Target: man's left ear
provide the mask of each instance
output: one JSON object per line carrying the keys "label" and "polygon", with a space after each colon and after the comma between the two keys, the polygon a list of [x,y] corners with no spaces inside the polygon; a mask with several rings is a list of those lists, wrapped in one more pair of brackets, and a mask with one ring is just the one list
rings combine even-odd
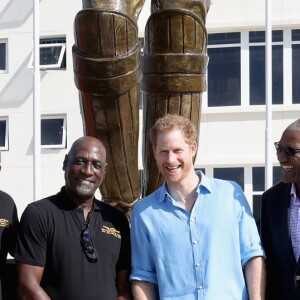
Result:
{"label": "man's left ear", "polygon": [[64,172],[66,169],[66,168],[68,160],[68,154],[66,154],[63,162],[63,168],[62,168]]}
{"label": "man's left ear", "polygon": [[156,147],[154,146],[152,146],[152,150],[154,158],[156,159],[156,154],[155,153]]}
{"label": "man's left ear", "polygon": [[193,154],[193,156],[196,155],[197,151],[197,142],[195,141],[191,144],[190,148],[191,146],[191,150]]}

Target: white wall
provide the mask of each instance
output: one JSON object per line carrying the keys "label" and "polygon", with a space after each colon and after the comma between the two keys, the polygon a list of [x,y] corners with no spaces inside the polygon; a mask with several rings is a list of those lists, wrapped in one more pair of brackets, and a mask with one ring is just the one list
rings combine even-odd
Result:
{"label": "white wall", "polygon": [[[0,175],[0,188],[12,195],[16,202],[20,214],[33,199],[33,142],[32,138],[33,126],[32,112],[33,106],[33,99],[32,90],[33,78],[32,69],[27,68],[32,49],[33,35],[32,0],[0,0],[0,38],[8,38],[9,52],[9,73],[0,75],[0,116],[9,116],[9,151],[2,151],[2,171]],[[83,134],[82,117],[80,111],[78,93],[73,81],[72,54],[72,47],[74,43],[73,24],[76,13],[82,8],[81,0],[40,0],[40,36],[45,37],[66,35],[67,69],[63,71],[41,71],[41,114],[67,114],[67,149],[41,149],[42,196],[46,196],[57,192],[64,183],[62,167],[63,158],[73,141]],[[265,117],[264,106],[258,109],[232,108],[208,108],[204,105],[202,109],[199,148],[196,163],[196,167],[263,166],[264,162],[264,147]],[[264,0],[214,0],[207,16],[207,27],[209,32],[259,28],[264,28]],[[300,20],[299,16],[300,0],[273,0],[273,20],[275,25],[292,26],[300,26]],[[273,135],[274,141],[278,141],[282,132],[286,126],[300,116],[300,106],[293,106],[289,107],[279,106],[273,111]],[[141,37],[150,11],[150,0],[146,0],[138,22]],[[275,150],[272,161],[276,163]]]}
{"label": "white wall", "polygon": [[[28,65],[33,45],[33,17],[32,12],[33,0],[2,0],[0,4],[0,38],[8,38],[8,57],[9,73],[0,75],[0,116],[9,116],[9,151],[2,151],[2,171],[0,175],[0,188],[10,194],[15,199],[20,215],[28,203],[33,202],[33,142],[32,138],[33,130],[33,89],[33,69],[29,69]],[[81,9],[81,1],[66,0],[62,1],[53,0],[49,1],[40,0],[40,38],[49,37],[66,36],[67,69],[58,71],[41,71],[41,91],[40,95],[41,107],[41,114],[62,114],[67,115],[67,148],[77,138],[83,135],[82,117],[80,111],[78,92],[73,82],[72,47],[74,43],[73,24],[76,13]],[[62,167],[63,158],[68,149],[41,149],[41,164],[41,188],[42,196],[56,193],[64,183]]]}
{"label": "white wall", "polygon": [[[236,27],[240,29],[252,27],[261,28],[265,26],[265,0],[222,0],[213,0],[207,17],[207,26],[209,31],[222,30],[226,30],[226,28],[232,28]],[[299,25],[299,16],[300,2],[297,0],[268,0],[272,8],[272,22],[274,26],[286,26]]]}

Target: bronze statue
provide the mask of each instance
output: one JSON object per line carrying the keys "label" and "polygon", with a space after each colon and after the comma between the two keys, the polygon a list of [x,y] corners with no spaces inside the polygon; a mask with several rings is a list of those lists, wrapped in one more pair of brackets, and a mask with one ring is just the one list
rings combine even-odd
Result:
{"label": "bronze statue", "polygon": [[[105,181],[100,189],[104,200],[128,212],[141,195],[149,194],[162,184],[149,143],[148,131],[157,118],[167,113],[177,113],[190,119],[198,129],[200,120],[201,100],[202,92],[206,90],[206,72],[208,59],[206,55],[207,35],[205,24],[206,16],[211,0],[151,0],[151,13],[145,29],[143,54],[140,60],[140,44],[138,38],[137,20],[144,3],[140,0],[83,0],[83,9],[77,15],[74,22],[75,42],[73,49],[73,62],[76,85],[80,92],[80,97],[84,119],[86,134],[98,137],[103,141],[108,153],[108,163]],[[140,93],[140,83],[141,79],[145,133],[143,157],[144,164],[143,177],[138,170],[138,144]],[[142,182],[143,188],[139,188]],[[142,68],[143,80],[141,75]]]}

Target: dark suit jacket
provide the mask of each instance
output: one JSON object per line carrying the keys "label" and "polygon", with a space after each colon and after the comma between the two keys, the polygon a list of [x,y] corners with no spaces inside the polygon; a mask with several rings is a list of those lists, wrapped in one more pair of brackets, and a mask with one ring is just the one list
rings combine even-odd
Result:
{"label": "dark suit jacket", "polygon": [[300,289],[295,279],[295,274],[299,266],[299,262],[297,263],[294,255],[290,236],[289,219],[290,196],[291,184],[287,184],[280,182],[265,192],[262,196],[261,221],[261,237],[263,246],[266,253],[267,273],[267,300],[300,300]]}

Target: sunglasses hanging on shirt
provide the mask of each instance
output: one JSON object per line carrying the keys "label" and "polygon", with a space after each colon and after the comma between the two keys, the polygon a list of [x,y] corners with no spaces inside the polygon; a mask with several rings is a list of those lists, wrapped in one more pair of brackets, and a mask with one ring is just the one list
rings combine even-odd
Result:
{"label": "sunglasses hanging on shirt", "polygon": [[87,218],[87,220],[85,224],[86,226],[86,228],[82,230],[80,238],[82,249],[88,261],[94,263],[98,261],[98,259],[93,241],[89,231],[89,224],[91,212],[90,212]]}

